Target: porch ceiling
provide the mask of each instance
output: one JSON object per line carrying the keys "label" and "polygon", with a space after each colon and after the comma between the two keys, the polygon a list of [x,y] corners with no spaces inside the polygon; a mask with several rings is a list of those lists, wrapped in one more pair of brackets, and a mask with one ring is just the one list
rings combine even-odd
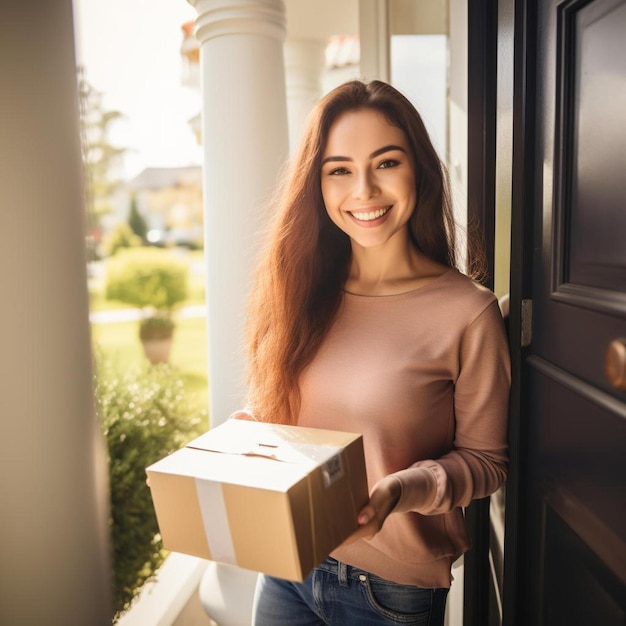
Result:
{"label": "porch ceiling", "polygon": [[285,0],[288,37],[295,39],[327,39],[333,35],[358,34],[359,28],[359,0],[316,0],[312,2],[300,0]]}

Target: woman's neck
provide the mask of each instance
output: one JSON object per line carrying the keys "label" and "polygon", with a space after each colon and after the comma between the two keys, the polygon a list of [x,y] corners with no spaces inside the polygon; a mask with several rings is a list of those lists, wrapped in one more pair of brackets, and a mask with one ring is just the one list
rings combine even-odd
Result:
{"label": "woman's neck", "polygon": [[433,261],[415,249],[411,242],[407,241],[403,245],[366,248],[353,244],[350,272],[345,285],[346,291],[362,295],[393,295],[409,291],[423,285],[444,273],[449,268]]}

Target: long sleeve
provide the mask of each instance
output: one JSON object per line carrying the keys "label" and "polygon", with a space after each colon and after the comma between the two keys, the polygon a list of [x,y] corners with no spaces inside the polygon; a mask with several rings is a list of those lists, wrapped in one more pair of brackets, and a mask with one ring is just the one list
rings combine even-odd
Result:
{"label": "long sleeve", "polygon": [[[485,497],[496,491],[506,478],[507,462],[507,426],[510,380],[510,361],[502,317],[495,300],[468,326],[462,337],[459,349],[459,374],[454,385],[455,432],[452,450],[437,459],[422,460],[395,474],[402,486],[402,495],[395,510],[400,512],[413,510],[429,515],[447,512],[455,507],[468,505],[472,499]],[[426,470],[431,476],[423,476]]]}

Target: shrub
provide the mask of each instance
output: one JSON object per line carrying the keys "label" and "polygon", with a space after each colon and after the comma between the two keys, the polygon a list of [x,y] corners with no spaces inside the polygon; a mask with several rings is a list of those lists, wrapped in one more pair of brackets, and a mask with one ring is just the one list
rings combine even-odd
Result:
{"label": "shrub", "polygon": [[146,484],[145,468],[159,459],[175,451],[200,433],[200,426],[203,416],[193,412],[182,380],[172,367],[165,365],[119,370],[99,353],[96,364],[95,393],[98,418],[106,440],[109,462],[110,494],[110,525],[113,554],[114,580],[114,595],[116,619],[128,608],[144,583],[152,578],[164,559],[164,554],[149,488]]}
{"label": "shrub", "polygon": [[170,251],[153,248],[142,247],[121,252],[107,262],[105,297],[110,300],[117,300],[141,309],[152,308],[170,314],[173,307],[188,298],[188,266],[177,260]]}
{"label": "shrub", "polygon": [[105,256],[110,257],[114,256],[121,250],[137,247],[142,245],[142,239],[134,233],[128,223],[121,223],[110,231],[103,239],[102,245]]}

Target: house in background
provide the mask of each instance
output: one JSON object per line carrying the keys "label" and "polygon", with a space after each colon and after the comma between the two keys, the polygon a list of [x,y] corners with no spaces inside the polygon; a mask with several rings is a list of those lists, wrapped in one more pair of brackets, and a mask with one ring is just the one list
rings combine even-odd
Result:
{"label": "house in background", "polygon": [[124,191],[136,198],[137,208],[146,220],[148,227],[148,242],[154,245],[176,245],[197,249],[203,246],[202,166],[182,166],[180,167],[148,167],[124,185]]}
{"label": "house in background", "polygon": [[[475,541],[464,565],[462,619],[451,618],[450,626],[507,626],[623,624],[626,617],[626,490],[623,461],[626,450],[626,294],[624,152],[626,93],[626,3],[622,0],[495,0],[490,2],[375,0],[286,0],[193,0],[198,13],[194,31],[200,44],[203,103],[203,196],[209,314],[211,417],[216,424],[242,403],[239,320],[262,224],[257,208],[266,200],[314,93],[321,93],[326,45],[333,34],[359,34],[360,75],[394,81],[392,42],[397,33],[444,24],[447,78],[445,158],[460,196],[458,219],[476,218],[487,245],[492,285],[498,294],[509,294],[509,326],[513,373],[510,436],[511,466],[502,510],[490,516],[490,502],[478,502],[466,511]],[[88,318],[71,0],[41,5],[8,0],[0,8],[6,28],[0,38],[2,84],[12,85],[0,101],[0,124],[3,139],[0,184],[5,204],[0,260],[11,305],[1,309],[5,358],[1,386],[4,452],[0,457],[3,502],[0,622],[14,624],[66,623],[109,624],[104,461],[92,412]],[[185,608],[198,601],[197,584],[211,592],[228,571],[212,573],[196,561],[185,579],[156,593],[162,617],[142,624],[193,624]],[[420,84],[423,74],[415,57],[413,83]]]}

